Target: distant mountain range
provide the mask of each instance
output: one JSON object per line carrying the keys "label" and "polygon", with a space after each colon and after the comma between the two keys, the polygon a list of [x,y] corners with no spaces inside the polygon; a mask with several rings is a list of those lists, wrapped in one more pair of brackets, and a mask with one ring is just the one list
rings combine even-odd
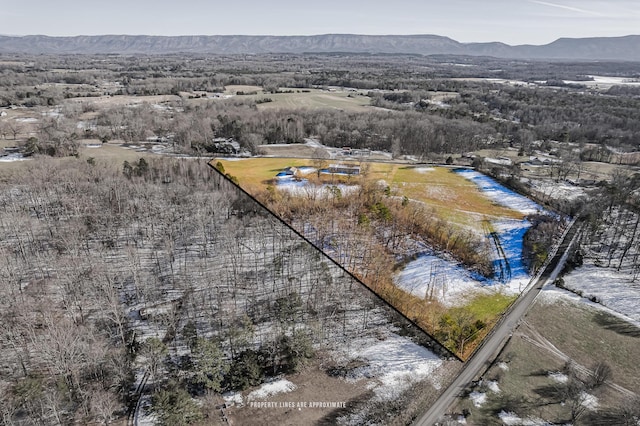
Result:
{"label": "distant mountain range", "polygon": [[373,35],[327,34],[310,36],[257,36],[235,35],[207,36],[149,36],[117,35],[53,37],[39,35],[27,36],[0,36],[0,53],[57,54],[156,54],[179,53],[222,54],[297,53],[327,53],[340,52],[382,54],[459,55],[488,56],[504,58],[527,59],[640,61],[640,34],[621,37],[578,38],[562,38],[545,45],[525,45],[511,46],[500,42],[482,43],[461,43],[446,37],[434,35]]}

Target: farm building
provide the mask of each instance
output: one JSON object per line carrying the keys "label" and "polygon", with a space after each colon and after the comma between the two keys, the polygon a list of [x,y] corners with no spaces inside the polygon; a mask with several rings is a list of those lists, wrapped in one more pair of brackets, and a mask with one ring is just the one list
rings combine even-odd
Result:
{"label": "farm building", "polygon": [[349,147],[343,147],[339,153],[339,155],[345,156],[360,157],[367,157],[371,155],[371,150],[367,149],[353,149]]}
{"label": "farm building", "polygon": [[356,166],[340,164],[331,164],[328,168],[321,170],[321,173],[330,174],[358,175],[360,174],[360,167]]}

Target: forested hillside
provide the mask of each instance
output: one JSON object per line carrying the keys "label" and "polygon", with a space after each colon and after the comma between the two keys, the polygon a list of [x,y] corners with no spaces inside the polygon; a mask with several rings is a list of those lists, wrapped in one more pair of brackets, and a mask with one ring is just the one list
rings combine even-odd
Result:
{"label": "forested hillside", "polygon": [[640,59],[638,48],[638,36],[632,35],[624,37],[563,38],[546,45],[533,46],[529,45],[512,46],[499,42],[477,43],[461,43],[446,37],[427,34],[401,35],[323,34],[306,36],[269,36],[225,35],[209,36],[195,35],[179,36],[115,35],[56,37],[37,35],[20,37],[0,36],[0,52],[27,52],[33,54],[61,54],[65,53],[88,54],[100,53],[153,54],[185,53],[246,54],[284,52],[289,53],[353,52],[431,55],[438,54],[454,54],[516,58],[619,60]]}

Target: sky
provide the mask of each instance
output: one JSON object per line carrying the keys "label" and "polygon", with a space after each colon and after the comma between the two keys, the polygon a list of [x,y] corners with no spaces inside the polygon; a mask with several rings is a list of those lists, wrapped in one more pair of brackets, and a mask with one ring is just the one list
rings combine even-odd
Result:
{"label": "sky", "polygon": [[434,34],[448,37],[461,42],[483,42],[498,41],[513,45],[522,44],[547,44],[561,37],[598,37],[640,34],[640,0],[371,0],[317,0],[312,2],[300,0],[78,0],[0,0],[0,35],[28,35],[39,34],[57,36],[116,34],[149,35],[307,35],[337,33],[364,34]]}

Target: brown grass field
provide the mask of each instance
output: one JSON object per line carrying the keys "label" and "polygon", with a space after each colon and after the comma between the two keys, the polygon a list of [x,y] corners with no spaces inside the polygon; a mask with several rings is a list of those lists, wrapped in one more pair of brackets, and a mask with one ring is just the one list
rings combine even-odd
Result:
{"label": "brown grass field", "polygon": [[[522,418],[526,414],[549,421],[566,421],[569,415],[567,406],[544,395],[542,391],[559,384],[549,377],[548,373],[561,371],[567,361],[558,355],[558,351],[578,364],[589,369],[598,362],[605,362],[613,369],[611,382],[637,394],[640,393],[640,365],[637,361],[640,357],[640,330],[597,308],[569,299],[546,299],[544,295],[537,300],[495,363],[484,375],[484,379],[497,381],[501,392],[497,394],[477,387],[473,390],[487,393],[488,401],[480,408],[474,407],[469,398],[460,398],[451,412],[461,413],[464,409],[470,410],[472,416],[467,419],[468,424],[500,424],[494,412],[500,409],[506,398],[523,397],[527,402],[519,414]],[[588,392],[597,397],[600,409],[606,409],[620,404],[627,396],[607,384]]]}
{"label": "brown grass field", "polygon": [[290,91],[293,93],[265,93],[261,87],[253,86],[227,86],[225,94],[235,95],[239,90],[246,93],[257,92],[257,95],[237,95],[238,99],[262,100],[268,97],[273,102],[268,102],[258,105],[258,109],[309,109],[313,110],[328,109],[336,109],[346,111],[362,112],[371,110],[370,103],[370,98],[355,92],[340,90],[333,91],[318,89],[305,89],[287,88],[281,88],[281,91],[287,92]]}
{"label": "brown grass field", "polygon": [[[468,227],[481,231],[483,219],[499,217],[521,219],[523,214],[498,205],[484,195],[475,184],[444,167],[415,167],[402,164],[382,163],[363,163],[369,167],[368,179],[379,182],[383,181],[391,187],[392,195],[409,198],[421,202],[434,209],[438,216],[461,226]],[[237,161],[223,160],[212,160],[214,165],[220,161],[224,167],[226,172],[238,178],[239,184],[249,192],[259,191],[271,183],[276,174],[288,166],[314,166],[314,160],[295,158],[252,158]],[[335,161],[326,159],[325,164]]]}

